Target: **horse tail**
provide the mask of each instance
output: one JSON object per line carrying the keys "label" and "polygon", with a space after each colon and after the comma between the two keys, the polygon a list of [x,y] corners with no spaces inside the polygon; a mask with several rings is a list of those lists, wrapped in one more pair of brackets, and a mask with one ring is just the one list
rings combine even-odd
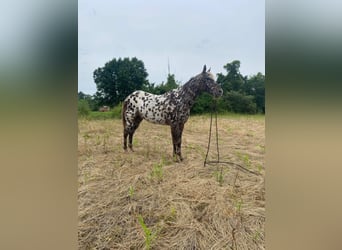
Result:
{"label": "horse tail", "polygon": [[126,116],[127,105],[127,101],[126,99],[123,103],[122,110],[122,119],[124,130],[126,127],[126,118],[125,120]]}

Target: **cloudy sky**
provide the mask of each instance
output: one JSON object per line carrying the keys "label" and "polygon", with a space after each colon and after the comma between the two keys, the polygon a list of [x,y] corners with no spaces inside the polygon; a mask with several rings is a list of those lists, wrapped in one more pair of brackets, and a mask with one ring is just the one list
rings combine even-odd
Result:
{"label": "cloudy sky", "polygon": [[212,73],[225,72],[223,65],[234,60],[241,60],[240,72],[244,75],[251,75],[260,72],[265,73],[265,4],[264,0],[175,0],[78,0],[78,52],[79,56],[78,81],[78,90],[88,94],[95,94],[96,86],[93,80],[93,73],[96,68],[101,67],[113,58],[136,57],[144,62],[150,82],[158,84],[166,80],[168,72],[168,59],[170,63],[171,74],[175,74],[175,79],[184,83],[201,71],[204,64],[211,68]]}

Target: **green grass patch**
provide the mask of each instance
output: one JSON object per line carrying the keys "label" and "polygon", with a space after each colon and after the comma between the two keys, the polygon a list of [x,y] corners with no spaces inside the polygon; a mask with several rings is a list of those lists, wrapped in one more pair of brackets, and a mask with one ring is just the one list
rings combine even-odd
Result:
{"label": "green grass patch", "polygon": [[83,113],[79,111],[79,116],[88,120],[98,120],[117,119],[121,119],[121,115],[122,105],[120,102],[120,104],[110,109],[110,111],[105,112],[95,111],[91,111],[84,113],[83,111]]}
{"label": "green grass patch", "polygon": [[150,250],[153,242],[157,235],[157,232],[152,232],[152,230],[148,227],[147,226],[144,221],[143,217],[140,214],[138,217],[138,221],[142,229],[143,229],[145,242],[145,248],[146,250]]}
{"label": "green grass patch", "polygon": [[163,179],[163,169],[164,163],[162,159],[159,163],[154,164],[150,174],[150,178],[153,179],[157,180],[157,182],[161,182]]}

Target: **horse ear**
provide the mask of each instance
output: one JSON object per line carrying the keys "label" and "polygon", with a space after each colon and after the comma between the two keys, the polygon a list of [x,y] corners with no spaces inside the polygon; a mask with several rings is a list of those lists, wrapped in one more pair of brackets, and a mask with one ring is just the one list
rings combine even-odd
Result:
{"label": "horse ear", "polygon": [[206,71],[206,65],[204,65],[202,73],[205,73]]}
{"label": "horse ear", "polygon": [[207,72],[210,72],[211,68],[212,67],[210,67]]}

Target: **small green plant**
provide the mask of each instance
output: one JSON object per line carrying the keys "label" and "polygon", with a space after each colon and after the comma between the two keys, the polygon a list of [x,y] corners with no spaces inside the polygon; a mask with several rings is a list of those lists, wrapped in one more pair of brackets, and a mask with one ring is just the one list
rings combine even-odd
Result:
{"label": "small green plant", "polygon": [[219,184],[221,186],[223,185],[224,179],[224,174],[222,168],[220,169],[222,170],[216,170],[214,173],[214,177],[215,175],[216,180]]}
{"label": "small green plant", "polygon": [[162,158],[161,163],[162,161],[163,165],[168,165],[172,164],[172,161],[169,159],[168,158],[165,154],[162,154]]}
{"label": "small green plant", "polygon": [[242,154],[239,152],[237,152],[236,155],[237,155],[239,159],[243,161],[245,166],[248,168],[251,168],[251,161],[248,155],[246,154]]}
{"label": "small green plant", "polygon": [[241,210],[243,203],[242,199],[240,199],[236,201],[235,204],[236,211],[239,213],[241,212]]}
{"label": "small green plant", "polygon": [[132,146],[133,145],[135,148],[138,144],[138,140],[135,138],[133,138]]}
{"label": "small green plant", "polygon": [[100,145],[101,143],[100,139],[100,135],[97,135],[96,138],[96,145]]}
{"label": "small green plant", "polygon": [[175,220],[177,215],[177,211],[175,207],[171,206],[170,211],[170,215],[169,219],[173,221],[174,220]]}
{"label": "small green plant", "polygon": [[265,146],[260,144],[258,146],[263,153],[265,153]]}
{"label": "small green plant", "polygon": [[88,172],[87,171],[84,175],[84,184],[88,184],[88,182],[90,178],[90,173]]}
{"label": "small green plant", "polygon": [[148,142],[145,148],[144,153],[145,158],[150,158],[151,151],[151,147],[149,143]]}
{"label": "small green plant", "polygon": [[107,147],[107,143],[109,138],[109,134],[110,133],[106,132],[103,137],[103,149],[106,154],[108,151]]}
{"label": "small green plant", "polygon": [[205,157],[206,153],[204,149],[200,145],[196,144],[189,143],[187,146],[188,149],[193,152],[194,151],[198,153],[203,157]]}
{"label": "small green plant", "polygon": [[84,140],[84,144],[87,145],[87,142],[89,138],[91,138],[89,134],[84,134],[83,136]]}
{"label": "small green plant", "polygon": [[134,187],[132,186],[130,186],[128,192],[129,198],[132,199],[133,199],[134,193]]}
{"label": "small green plant", "polygon": [[170,216],[173,220],[176,216],[177,214],[176,208],[172,206],[170,209]]}
{"label": "small green plant", "polygon": [[248,155],[246,153],[245,156],[244,154],[242,158],[243,160],[243,161],[247,168],[250,168],[251,166],[251,161]]}
{"label": "small green plant", "polygon": [[261,234],[259,230],[256,230],[252,238],[254,242],[255,241],[258,239],[261,239]]}
{"label": "small green plant", "polygon": [[153,241],[156,237],[156,232],[151,232],[153,231],[149,228],[147,226],[144,221],[143,217],[140,214],[138,217],[138,221],[143,230],[144,234],[145,242],[145,246],[146,250],[150,250]]}
{"label": "small green plant", "polygon": [[88,155],[91,153],[91,147],[88,147],[88,139],[92,138],[91,137],[90,135],[86,133],[86,134],[83,135],[84,141],[85,150],[85,154]]}
{"label": "small green plant", "polygon": [[152,169],[151,174],[150,173],[151,178],[155,178],[158,182],[162,181],[163,177],[163,167],[164,163],[161,159],[160,163],[154,164],[154,165]]}
{"label": "small green plant", "polygon": [[259,173],[261,173],[262,167],[262,165],[260,164],[258,164],[257,167]]}
{"label": "small green plant", "polygon": [[177,212],[175,207],[173,206],[171,206],[168,214],[166,215],[165,220],[166,223],[170,224],[170,223],[175,221],[177,216]]}

